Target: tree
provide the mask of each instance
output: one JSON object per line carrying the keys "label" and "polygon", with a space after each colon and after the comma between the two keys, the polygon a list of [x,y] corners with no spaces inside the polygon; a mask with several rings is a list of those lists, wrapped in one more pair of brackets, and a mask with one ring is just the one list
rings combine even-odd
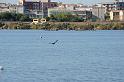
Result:
{"label": "tree", "polygon": [[105,20],[110,20],[110,16],[108,12],[105,14]]}
{"label": "tree", "polygon": [[5,13],[0,13],[0,20],[7,21],[31,21],[31,20],[27,15],[16,13],[4,12]]}
{"label": "tree", "polygon": [[62,13],[55,15],[51,15],[49,19],[53,21],[54,19],[54,21],[65,22],[81,22],[85,20],[77,15],[72,15],[72,13],[67,12],[69,13],[67,13]]}
{"label": "tree", "polygon": [[20,17],[20,21],[29,21],[29,17],[25,15],[24,15]]}
{"label": "tree", "polygon": [[17,13],[16,20],[19,21],[20,21],[20,18],[24,15],[22,14]]}
{"label": "tree", "polygon": [[11,20],[16,21],[17,14],[15,13],[11,13]]}
{"label": "tree", "polygon": [[3,15],[3,16],[6,21],[11,19],[12,15],[11,17],[11,13],[7,12],[1,14]]}

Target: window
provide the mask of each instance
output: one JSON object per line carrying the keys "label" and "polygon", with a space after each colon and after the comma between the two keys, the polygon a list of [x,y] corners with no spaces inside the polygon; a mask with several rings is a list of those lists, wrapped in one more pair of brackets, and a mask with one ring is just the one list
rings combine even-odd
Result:
{"label": "window", "polygon": [[119,12],[114,12],[113,15],[115,16],[119,15]]}

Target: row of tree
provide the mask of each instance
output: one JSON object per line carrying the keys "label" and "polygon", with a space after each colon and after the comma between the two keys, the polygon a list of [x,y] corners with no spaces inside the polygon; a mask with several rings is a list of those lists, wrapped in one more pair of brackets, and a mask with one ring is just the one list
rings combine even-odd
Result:
{"label": "row of tree", "polygon": [[31,21],[31,19],[26,15],[17,13],[3,12],[4,13],[0,13],[0,20],[3,21]]}
{"label": "row of tree", "polygon": [[[81,22],[85,20],[83,18],[78,16],[78,15],[75,16],[70,13],[60,13],[62,14],[51,15],[50,17],[46,17],[47,21],[52,21],[65,22]],[[3,21],[30,21],[33,20],[26,15],[18,13],[2,12],[4,13],[0,13],[0,20]]]}
{"label": "row of tree", "polygon": [[60,13],[62,14],[51,15],[50,17],[46,17],[47,21],[51,21],[64,22],[83,22],[85,20],[83,18],[78,16],[79,15],[73,15],[70,13]]}
{"label": "row of tree", "polygon": [[124,30],[124,23],[117,23],[103,24],[78,24],[64,23],[46,23],[48,22],[41,24],[36,24],[24,23],[20,22],[18,23],[7,23],[9,24],[0,23],[0,29],[32,29],[47,30],[81,30],[79,31],[84,30]]}
{"label": "row of tree", "polygon": [[[51,17],[46,17],[47,21],[51,21],[54,22],[52,21],[57,22],[55,21],[60,22],[79,22],[88,21],[82,17],[81,17],[77,15],[73,15],[70,13],[59,13],[61,14],[56,14],[49,16]],[[0,13],[0,20],[3,21],[32,21],[32,19],[28,17],[28,16],[23,14],[17,13],[3,12],[4,13]],[[108,14],[106,14],[105,18],[108,19],[109,19]]]}

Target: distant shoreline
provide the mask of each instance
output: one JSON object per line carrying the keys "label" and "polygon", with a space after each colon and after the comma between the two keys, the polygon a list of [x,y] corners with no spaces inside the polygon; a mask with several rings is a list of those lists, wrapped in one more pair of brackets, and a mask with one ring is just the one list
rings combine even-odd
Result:
{"label": "distant shoreline", "polygon": [[57,30],[55,31],[60,30],[80,30],[78,31],[87,30],[124,30],[124,22],[112,22],[108,21],[107,23],[107,21],[103,22],[105,21],[91,22],[48,22],[41,24],[34,24],[30,22],[24,22],[16,21],[18,22],[12,21],[4,21],[0,22],[0,29],[29,29],[44,30]]}

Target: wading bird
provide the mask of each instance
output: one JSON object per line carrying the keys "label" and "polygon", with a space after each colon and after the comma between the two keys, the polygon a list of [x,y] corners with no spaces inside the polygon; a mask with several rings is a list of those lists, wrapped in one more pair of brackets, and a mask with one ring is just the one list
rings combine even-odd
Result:
{"label": "wading bird", "polygon": [[53,45],[57,43],[59,41],[57,40],[54,42],[49,44],[53,44]]}
{"label": "wading bird", "polygon": [[1,66],[0,65],[0,70],[4,70],[5,69]]}

